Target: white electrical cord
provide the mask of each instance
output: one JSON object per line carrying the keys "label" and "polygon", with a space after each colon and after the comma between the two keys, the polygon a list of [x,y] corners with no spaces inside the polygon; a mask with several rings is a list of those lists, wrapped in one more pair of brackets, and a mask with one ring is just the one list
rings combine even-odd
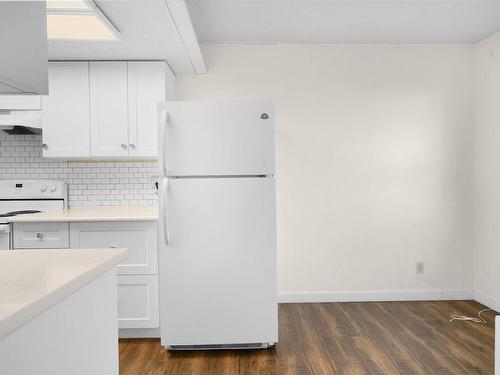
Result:
{"label": "white electrical cord", "polygon": [[487,321],[480,315],[484,312],[489,311],[493,311],[493,309],[486,309],[480,310],[477,317],[470,317],[465,315],[455,314],[450,315],[450,322],[452,322],[455,320],[466,321],[470,321],[476,323],[483,324],[487,324]]}

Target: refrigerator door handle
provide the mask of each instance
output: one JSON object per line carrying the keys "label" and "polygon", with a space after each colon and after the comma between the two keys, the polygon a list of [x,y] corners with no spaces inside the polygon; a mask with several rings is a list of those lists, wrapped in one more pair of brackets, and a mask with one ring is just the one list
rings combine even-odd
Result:
{"label": "refrigerator door handle", "polygon": [[167,110],[163,110],[161,116],[161,151],[161,160],[163,176],[167,177],[168,176],[167,165],[167,132],[168,118],[168,114]]}
{"label": "refrigerator door handle", "polygon": [[161,193],[161,217],[162,229],[164,241],[164,243],[168,245],[169,241],[168,228],[167,205],[168,207],[167,200],[168,179],[164,178],[164,180],[162,184]]}

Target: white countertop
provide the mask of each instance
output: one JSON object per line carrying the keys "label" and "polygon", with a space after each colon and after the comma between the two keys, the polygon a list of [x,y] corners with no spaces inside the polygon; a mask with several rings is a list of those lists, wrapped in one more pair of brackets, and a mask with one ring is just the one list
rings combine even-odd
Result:
{"label": "white countertop", "polygon": [[105,207],[73,208],[65,209],[61,211],[55,211],[15,216],[7,219],[11,222],[57,222],[80,221],[143,221],[158,220],[159,216],[158,207],[153,206],[129,207]]}
{"label": "white countertop", "polygon": [[37,250],[20,250],[0,251],[0,340],[4,337],[26,323],[30,321],[77,290],[106,272],[127,257],[127,249],[91,249],[71,250],[59,249],[55,250],[49,249]]}

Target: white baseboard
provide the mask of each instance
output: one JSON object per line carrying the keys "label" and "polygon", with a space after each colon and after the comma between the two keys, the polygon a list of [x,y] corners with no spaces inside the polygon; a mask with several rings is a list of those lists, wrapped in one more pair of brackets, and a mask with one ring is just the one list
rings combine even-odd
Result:
{"label": "white baseboard", "polygon": [[474,298],[474,290],[398,290],[394,291],[371,291],[349,292],[282,292],[278,293],[278,303],[299,303],[342,302],[388,301],[413,301],[436,300],[466,300]]}
{"label": "white baseboard", "polygon": [[482,292],[476,290],[474,293],[474,300],[498,312],[500,312],[500,300],[490,296]]}
{"label": "white baseboard", "polygon": [[160,328],[153,328],[145,329],[147,328],[143,329],[119,329],[119,338],[158,338],[161,336],[160,333]]}

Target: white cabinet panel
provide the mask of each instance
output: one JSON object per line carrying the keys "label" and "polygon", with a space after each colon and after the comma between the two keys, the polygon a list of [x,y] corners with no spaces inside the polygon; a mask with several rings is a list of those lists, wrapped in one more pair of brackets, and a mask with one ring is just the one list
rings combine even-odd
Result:
{"label": "white cabinet panel", "polygon": [[69,227],[67,222],[48,222],[46,223],[14,223],[13,240],[14,249],[45,248],[69,248]]}
{"label": "white cabinet panel", "polygon": [[117,266],[118,274],[156,274],[158,271],[158,253],[157,222],[153,221],[149,222],[76,222],[70,224],[71,231],[71,248],[97,248],[122,247],[128,249],[128,258]]}
{"label": "white cabinet panel", "polygon": [[134,275],[132,276],[118,276],[118,314],[119,328],[155,328],[159,327],[159,302],[158,279],[158,275]]}
{"label": "white cabinet panel", "polygon": [[51,62],[49,66],[49,95],[42,98],[42,114],[43,142],[44,144],[43,157],[90,157],[90,130],[89,97],[89,66],[87,62]]}
{"label": "white cabinet panel", "polygon": [[157,125],[158,103],[165,101],[166,95],[166,80],[165,78],[166,66],[164,62],[128,62],[128,93],[129,115],[129,155],[132,157],[157,157]]}
{"label": "white cabinet panel", "polygon": [[91,156],[114,157],[124,157],[128,156],[128,110],[127,87],[127,62],[90,62],[90,111],[91,133]]}

